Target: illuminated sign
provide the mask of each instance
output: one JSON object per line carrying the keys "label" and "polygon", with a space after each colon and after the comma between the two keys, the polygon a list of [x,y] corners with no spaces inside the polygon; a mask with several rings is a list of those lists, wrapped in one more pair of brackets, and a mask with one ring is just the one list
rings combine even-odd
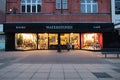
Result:
{"label": "illuminated sign", "polygon": [[46,29],[73,29],[73,26],[46,26]]}
{"label": "illuminated sign", "polygon": [[16,29],[26,29],[26,26],[16,26]]}
{"label": "illuminated sign", "polygon": [[93,26],[93,28],[100,29],[101,28],[100,24],[99,26]]}

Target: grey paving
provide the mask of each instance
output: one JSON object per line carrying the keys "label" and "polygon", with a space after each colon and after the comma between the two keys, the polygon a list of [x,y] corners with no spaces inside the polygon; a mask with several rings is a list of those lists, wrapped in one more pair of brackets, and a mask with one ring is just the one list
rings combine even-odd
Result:
{"label": "grey paving", "polygon": [[111,60],[110,58],[106,59],[104,58],[104,54],[103,56],[100,52],[82,51],[76,50],[74,51],[69,51],[71,52],[64,51],[61,53],[59,53],[55,51],[37,51],[15,52],[8,52],[2,53],[2,56],[0,54],[0,58],[2,57],[5,59],[6,55],[8,57],[16,57],[15,60],[11,60],[9,61],[7,60],[1,63],[0,64],[0,80],[120,80],[120,59],[112,58]]}
{"label": "grey paving", "polygon": [[[0,80],[5,80],[9,79],[16,80],[40,80],[38,79],[43,80],[119,80],[120,78],[120,73],[116,71],[113,70],[113,68],[119,69],[120,68],[112,65],[107,64],[103,64],[103,66],[100,65],[102,64],[93,64],[90,66],[86,66],[91,64],[59,64],[60,65],[61,65],[63,66],[58,68],[58,69],[62,71],[57,71],[57,68],[54,70],[52,69],[55,68],[57,65],[58,67],[58,64],[55,64],[54,65],[50,64],[29,64],[29,66],[31,65],[32,67],[28,67],[26,70],[24,67],[25,70],[21,71],[15,71],[18,69],[23,69],[23,68],[22,66],[22,68],[18,67],[14,67],[14,66],[18,66],[19,65],[15,63],[10,66],[6,67],[5,68],[0,70],[0,78],[1,78]],[[38,72],[38,70],[43,70],[43,68],[44,66],[44,71],[46,69],[50,71],[47,72],[42,71],[44,72]],[[38,67],[37,66],[37,71],[35,67],[33,67],[34,65],[42,66],[42,67]],[[65,66],[64,68],[63,65],[69,66],[69,68],[65,70]],[[97,69],[99,70],[95,71],[91,68],[89,67],[93,67]],[[20,63],[22,64],[18,64],[21,65],[28,66],[28,64],[26,64]],[[105,71],[101,71],[102,68]],[[30,72],[28,71],[29,69],[30,71]],[[84,66],[86,67],[83,67]],[[81,70],[82,69],[84,70]],[[107,69],[109,70],[106,70]]]}
{"label": "grey paving", "polygon": [[21,63],[34,63],[38,64],[36,63],[47,64],[52,64],[50,63],[55,64],[62,64],[60,63],[65,64],[72,64],[70,63],[75,64],[95,64],[99,63],[100,64],[105,64],[110,62],[102,59],[103,58],[101,58],[97,56],[102,56],[98,54],[94,52],[95,53],[91,52],[88,53],[88,51],[74,50],[76,51],[68,51],[70,52],[66,51],[61,51],[63,52],[59,53],[56,51],[50,51],[49,53],[44,51],[42,52],[33,52],[35,53],[19,61]]}

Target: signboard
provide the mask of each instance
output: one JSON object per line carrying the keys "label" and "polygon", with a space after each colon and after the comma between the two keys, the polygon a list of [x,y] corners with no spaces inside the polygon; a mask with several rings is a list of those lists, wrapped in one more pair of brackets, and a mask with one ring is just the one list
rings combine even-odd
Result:
{"label": "signboard", "polygon": [[46,26],[46,29],[64,29],[62,30],[67,29],[73,29],[73,26]]}
{"label": "signboard", "polygon": [[70,32],[109,32],[113,31],[114,27],[112,23],[8,23],[4,24],[4,32],[54,32],[52,33],[56,32],[54,33],[61,32],[59,33]]}

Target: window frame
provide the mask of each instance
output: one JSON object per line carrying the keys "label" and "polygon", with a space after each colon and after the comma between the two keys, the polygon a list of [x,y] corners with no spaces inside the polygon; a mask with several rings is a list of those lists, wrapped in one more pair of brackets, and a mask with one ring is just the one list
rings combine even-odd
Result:
{"label": "window frame", "polygon": [[56,9],[68,9],[68,0],[56,0]]}
{"label": "window frame", "polygon": [[[116,2],[117,4],[120,3],[120,1],[119,0],[115,0],[115,14],[118,15],[120,14],[120,9],[117,9],[116,6]],[[119,8],[120,8],[120,7],[119,6]]]}
{"label": "window frame", "polygon": [[[91,1],[89,3],[88,0],[83,0],[85,1],[81,0],[80,3],[81,14],[82,13],[98,13],[98,0],[94,0],[96,1],[93,0],[89,0]],[[81,9],[83,9],[82,5],[83,7],[84,5],[84,11]],[[93,7],[96,6],[96,10],[94,11],[95,8]],[[89,7],[88,8],[88,6],[89,6]],[[88,9],[89,8],[91,9]]]}
{"label": "window frame", "polygon": [[[34,0],[30,0],[30,2],[26,2],[29,0],[22,0],[21,1],[21,8],[20,12],[22,13],[39,13],[43,10],[40,9],[40,11],[38,11],[39,7],[38,9],[38,5],[41,6],[42,6],[42,0],[35,0],[34,4],[33,1]],[[25,12],[22,11],[23,4],[25,6]],[[33,6],[35,6],[35,11],[33,12]],[[28,6],[30,6],[30,11],[28,11]],[[25,2],[23,3],[22,1],[23,1]],[[40,8],[41,8],[41,7],[40,6]]]}

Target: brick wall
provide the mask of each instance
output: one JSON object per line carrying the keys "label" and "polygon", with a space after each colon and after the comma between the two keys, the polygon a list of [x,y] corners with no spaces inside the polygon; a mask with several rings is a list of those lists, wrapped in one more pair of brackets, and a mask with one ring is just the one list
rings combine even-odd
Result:
{"label": "brick wall", "polygon": [[8,15],[6,18],[7,22],[111,22],[110,16],[105,14],[106,15],[34,15],[36,14],[32,15],[28,14],[30,15]]}
{"label": "brick wall", "polygon": [[61,14],[61,10],[56,10],[56,5],[55,1],[57,0],[42,0],[42,11],[41,13],[33,14],[21,14],[20,11],[20,0],[12,0],[8,2],[7,3],[7,12],[9,13],[9,9],[12,9],[13,7],[17,8],[17,12],[16,14],[7,14],[6,21],[9,22],[63,22],[61,21],[66,22],[111,22],[110,6],[110,0],[98,0],[98,13],[96,14],[81,14],[80,9],[80,0],[68,0],[68,9],[64,10],[63,9],[63,14]]}

